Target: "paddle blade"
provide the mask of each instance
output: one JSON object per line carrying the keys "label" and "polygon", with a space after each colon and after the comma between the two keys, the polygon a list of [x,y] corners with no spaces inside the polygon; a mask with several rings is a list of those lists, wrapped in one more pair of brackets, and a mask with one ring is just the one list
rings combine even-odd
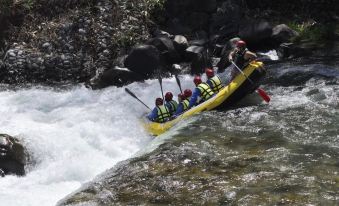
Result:
{"label": "paddle blade", "polygon": [[127,88],[125,88],[125,91],[132,96],[132,97],[137,98],[136,95]]}
{"label": "paddle blade", "polygon": [[270,102],[270,98],[265,91],[259,88],[257,90],[258,94],[262,97],[265,102],[269,103]]}

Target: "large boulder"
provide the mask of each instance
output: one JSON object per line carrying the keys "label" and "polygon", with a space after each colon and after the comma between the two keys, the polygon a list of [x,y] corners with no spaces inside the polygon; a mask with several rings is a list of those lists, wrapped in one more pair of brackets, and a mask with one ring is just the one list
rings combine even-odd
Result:
{"label": "large boulder", "polygon": [[210,32],[215,33],[224,37],[224,38],[228,38],[232,36],[237,35],[238,31],[239,24],[243,16],[245,10],[243,9],[244,7],[244,3],[243,1],[231,0],[225,0],[221,5],[221,6],[217,8],[216,12],[211,15],[209,30]]}
{"label": "large boulder", "polygon": [[164,61],[160,63],[162,63],[168,65],[170,65],[174,63],[178,63],[180,59],[180,57],[176,50],[175,49],[173,42],[174,41],[167,37],[162,36],[164,37],[157,37],[152,39],[147,42],[147,44],[152,45],[156,47],[160,53],[160,59]]}
{"label": "large boulder", "polygon": [[273,28],[272,37],[273,41],[278,45],[282,43],[290,42],[291,38],[295,37],[299,35],[298,32],[297,32],[293,30],[285,24],[281,24],[279,25],[278,25]]}
{"label": "large boulder", "polygon": [[211,67],[212,65],[212,61],[210,57],[208,57],[206,48],[202,46],[200,46],[192,45],[186,49],[187,56],[188,58],[191,62],[191,74],[199,74],[203,73],[206,67]]}
{"label": "large boulder", "polygon": [[[253,45],[257,45],[262,44],[264,40],[267,40],[271,38],[273,28],[269,22],[265,21],[245,21],[240,25],[239,32],[239,37],[249,42]],[[267,43],[266,41],[265,44]]]}
{"label": "large boulder", "polygon": [[310,46],[306,44],[304,45],[297,45],[293,43],[281,43],[277,49],[277,53],[280,59],[294,58],[308,56],[312,54],[315,49],[314,46]]}
{"label": "large boulder", "polygon": [[107,70],[102,71],[104,72],[99,72],[90,80],[88,85],[93,89],[99,89],[104,88],[110,86],[122,86],[131,83],[135,81],[140,81],[144,79],[145,78],[141,75],[140,75],[135,72],[128,70],[130,69],[124,68],[115,67]]}
{"label": "large boulder", "polygon": [[183,55],[185,51],[188,47],[188,41],[186,37],[182,35],[175,35],[173,42],[175,48],[177,52],[181,55]]}
{"label": "large boulder", "polygon": [[10,174],[21,175],[19,176],[25,175],[25,171],[24,167],[27,162],[28,158],[28,154],[22,144],[15,138],[5,134],[0,134],[0,176],[2,176]]}
{"label": "large boulder", "polygon": [[151,45],[140,45],[133,48],[127,57],[124,63],[125,67],[126,67],[130,70],[140,75],[147,77],[154,73],[154,71],[158,69],[160,65],[160,55],[158,50],[155,46]]}

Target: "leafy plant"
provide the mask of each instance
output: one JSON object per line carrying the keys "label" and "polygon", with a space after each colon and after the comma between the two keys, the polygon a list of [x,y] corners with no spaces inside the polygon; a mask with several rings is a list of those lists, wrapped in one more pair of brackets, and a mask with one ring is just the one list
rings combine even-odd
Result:
{"label": "leafy plant", "polygon": [[166,0],[146,0],[148,14],[148,17],[159,23],[160,22],[164,21],[164,7]]}
{"label": "leafy plant", "polygon": [[315,22],[306,22],[300,23],[292,22],[288,24],[288,26],[299,33],[299,36],[295,37],[294,41],[297,42],[304,40],[308,40],[317,42],[322,41],[323,41],[335,38],[336,34],[336,25],[332,24],[319,24]]}
{"label": "leafy plant", "polygon": [[7,16],[9,15],[14,2],[12,1],[14,0],[1,0],[0,7],[0,16]]}

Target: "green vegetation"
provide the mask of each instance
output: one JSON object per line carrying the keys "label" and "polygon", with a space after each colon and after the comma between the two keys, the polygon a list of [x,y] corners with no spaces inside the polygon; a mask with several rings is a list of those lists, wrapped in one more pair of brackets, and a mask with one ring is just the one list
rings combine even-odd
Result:
{"label": "green vegetation", "polygon": [[164,14],[164,7],[166,0],[146,0],[147,7],[147,11],[149,11],[149,15],[148,17],[154,21],[158,23],[164,22],[165,21]]}
{"label": "green vegetation", "polygon": [[149,10],[151,10],[155,8],[162,8],[165,2],[165,0],[146,0],[146,4],[148,5]]}
{"label": "green vegetation", "polygon": [[32,10],[34,7],[37,1],[35,0],[15,0],[17,1],[11,0],[1,0],[0,9],[0,15],[3,16],[9,16],[12,12],[14,10],[17,8],[20,8],[28,10]]}
{"label": "green vegetation", "polygon": [[0,4],[0,16],[8,16],[10,14],[11,8],[13,5],[13,0],[2,0]]}
{"label": "green vegetation", "polygon": [[292,41],[299,42],[305,40],[317,42],[323,42],[323,41],[335,39],[337,35],[339,27],[337,25],[333,24],[318,24],[314,22],[306,22],[300,23],[292,22],[288,24],[290,28],[298,32],[299,36],[295,37]]}

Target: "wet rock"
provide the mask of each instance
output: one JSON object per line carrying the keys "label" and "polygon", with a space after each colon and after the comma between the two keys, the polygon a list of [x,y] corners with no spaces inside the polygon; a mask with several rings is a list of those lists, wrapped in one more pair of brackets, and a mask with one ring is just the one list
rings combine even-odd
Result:
{"label": "wet rock", "polygon": [[156,47],[160,53],[160,59],[164,61],[162,63],[166,65],[170,65],[174,63],[176,63],[180,61],[180,57],[175,48],[172,40],[166,37],[157,37],[148,41],[147,44],[152,45]]}
{"label": "wet rock", "polygon": [[280,59],[293,58],[307,56],[311,55],[313,51],[314,50],[317,48],[313,47],[308,47],[305,45],[297,45],[293,43],[281,43],[277,49],[277,53]]}
{"label": "wet rock", "polygon": [[124,63],[125,67],[126,67],[130,70],[146,77],[150,75],[155,72],[154,71],[158,69],[160,65],[160,55],[158,50],[155,46],[149,45],[140,45],[135,47],[134,47],[127,57]]}
{"label": "wet rock", "polygon": [[295,31],[290,28],[286,25],[285,24],[282,24],[278,25],[273,28],[272,37],[272,38],[277,45],[278,43],[278,45],[285,42],[290,42],[291,38],[295,37],[299,35],[298,32]]}
{"label": "wet rock", "polygon": [[115,67],[110,69],[109,69],[102,72],[98,72],[95,77],[94,77],[89,81],[88,86],[89,86],[94,89],[99,89],[104,88],[110,86],[122,86],[136,81],[140,81],[144,79],[144,76],[138,74],[126,68],[123,68]]}
{"label": "wet rock", "polygon": [[187,57],[188,60],[191,61],[191,74],[200,74],[204,72],[206,67],[211,67],[212,65],[211,57],[210,59],[208,56],[206,50],[207,49],[201,46],[191,46],[186,49]]}
{"label": "wet rock", "polygon": [[186,37],[182,35],[177,35],[174,37],[173,44],[175,49],[181,57],[181,59],[183,59],[185,54],[185,52],[188,47],[188,41]]}
{"label": "wet rock", "polygon": [[22,144],[15,138],[5,134],[0,134],[0,170],[2,171],[3,175],[13,174],[18,175],[20,176],[25,175],[25,171],[24,167],[27,162],[28,158],[28,154]]}
{"label": "wet rock", "polygon": [[159,37],[164,37],[171,38],[174,36],[169,33],[165,31],[159,30],[161,29],[156,29],[153,33],[154,36]]}
{"label": "wet rock", "polygon": [[185,50],[188,46],[188,41],[186,37],[182,35],[175,35],[173,42],[174,42],[174,45],[178,51]]}

